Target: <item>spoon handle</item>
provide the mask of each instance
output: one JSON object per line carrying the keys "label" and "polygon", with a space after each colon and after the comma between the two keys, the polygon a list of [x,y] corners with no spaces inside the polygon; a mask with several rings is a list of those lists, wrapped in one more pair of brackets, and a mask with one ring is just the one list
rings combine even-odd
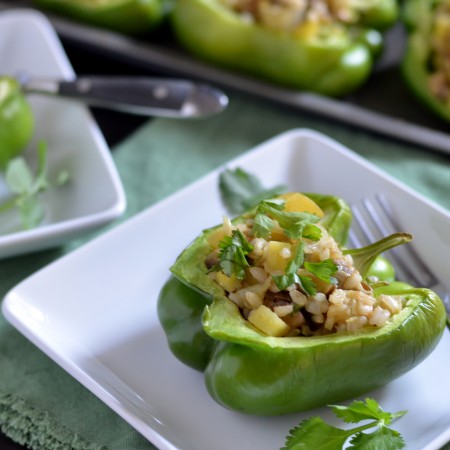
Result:
{"label": "spoon handle", "polygon": [[206,116],[220,112],[228,105],[228,97],[218,89],[208,85],[185,80],[143,77],[105,77],[89,76],[78,78],[72,81],[39,79],[22,80],[22,89],[29,94],[40,94],[60,96],[81,101],[91,106],[113,109],[134,114],[165,117],[182,118]]}

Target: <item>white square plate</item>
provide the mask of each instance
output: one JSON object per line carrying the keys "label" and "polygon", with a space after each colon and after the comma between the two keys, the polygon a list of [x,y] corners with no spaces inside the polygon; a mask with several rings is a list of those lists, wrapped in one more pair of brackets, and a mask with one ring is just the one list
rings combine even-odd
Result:
{"label": "white square plate", "polygon": [[[181,250],[203,229],[220,222],[225,211],[220,199],[217,179],[223,167],[26,279],[7,294],[3,304],[3,311],[8,320],[41,349],[157,446],[162,449],[207,450],[271,450],[282,447],[288,431],[306,417],[317,414],[334,423],[328,408],[280,417],[252,417],[229,411],[216,404],[205,391],[202,374],[184,366],[171,355],[157,317],[156,306],[159,290],[169,275],[169,268]],[[294,130],[274,138],[230,163],[229,167],[240,167],[257,175],[267,187],[282,183],[292,190],[337,194],[352,203],[362,196],[382,192],[388,196],[404,221],[405,229],[415,235],[415,248],[446,284],[447,263],[450,252],[450,217],[448,213],[394,180],[352,152],[326,137],[308,130]],[[404,436],[410,450],[437,449],[450,438],[450,390],[447,383],[450,370],[450,336],[447,329],[443,339],[431,355],[412,371],[379,390],[367,394],[378,400],[386,410],[394,412],[405,409],[410,412],[394,425]]]}
{"label": "white square plate", "polygon": [[[105,224],[121,215],[125,208],[125,195],[108,147],[88,109],[80,104],[61,99],[34,95],[29,97],[36,123],[33,139],[23,155],[32,164],[35,158],[37,141],[45,139],[48,149],[48,163],[50,179],[54,179],[59,170],[67,169],[70,175],[70,181],[67,185],[47,191],[41,198],[47,214],[44,221],[38,228],[26,231],[16,231],[20,223],[17,219],[18,214],[2,214],[0,225],[0,258],[43,249],[58,245],[85,232]],[[75,74],[56,34],[45,16],[35,11],[25,9],[0,12],[0,73],[14,76],[24,72],[31,77],[73,79]],[[0,175],[0,202],[7,198],[7,189],[2,175]]]}

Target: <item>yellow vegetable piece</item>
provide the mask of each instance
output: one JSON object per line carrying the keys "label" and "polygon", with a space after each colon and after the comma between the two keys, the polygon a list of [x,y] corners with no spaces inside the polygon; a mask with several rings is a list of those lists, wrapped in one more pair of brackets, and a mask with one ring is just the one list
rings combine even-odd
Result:
{"label": "yellow vegetable piece", "polygon": [[209,234],[207,239],[210,246],[215,249],[219,247],[219,244],[226,236],[227,235],[223,227],[218,228]]}
{"label": "yellow vegetable piece", "polygon": [[271,273],[278,271],[285,271],[287,265],[292,258],[292,246],[290,243],[277,241],[268,241],[267,248],[266,259],[264,263],[264,268],[266,272]]}
{"label": "yellow vegetable piece", "polygon": [[310,213],[315,214],[321,218],[325,215],[322,210],[315,202],[305,195],[300,193],[288,193],[280,196],[286,200],[285,211],[292,212],[306,212]]}
{"label": "yellow vegetable piece", "polygon": [[225,274],[222,272],[217,272],[216,277],[216,281],[222,288],[228,292],[234,292],[239,286],[239,281],[235,276],[234,274],[230,276],[230,277]]}
{"label": "yellow vegetable piece", "polygon": [[257,328],[266,334],[270,336],[279,337],[285,336],[290,332],[290,327],[280,318],[274,312],[264,305],[262,305],[257,308],[250,311],[248,318],[249,322],[253,324]]}

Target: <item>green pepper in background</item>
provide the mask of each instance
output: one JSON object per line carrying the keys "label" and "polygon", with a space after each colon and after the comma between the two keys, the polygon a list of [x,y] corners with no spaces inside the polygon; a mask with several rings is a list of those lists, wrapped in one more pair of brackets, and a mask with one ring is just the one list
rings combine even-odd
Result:
{"label": "green pepper in background", "polygon": [[142,34],[154,30],[161,22],[165,14],[165,5],[163,0],[33,0],[36,5],[44,10],[53,11],[88,24],[103,27],[128,34]]}
{"label": "green pepper in background", "polygon": [[4,170],[10,160],[21,153],[30,140],[32,136],[34,128],[34,117],[31,107],[22,92],[19,82],[10,77],[4,76],[0,78],[0,170]]}
{"label": "green pepper in background", "polygon": [[450,121],[450,61],[448,57],[450,50],[450,0],[408,0],[405,4],[403,16],[408,33],[407,48],[402,63],[402,71],[406,81],[411,90],[422,103],[432,112],[446,121]]}
{"label": "green pepper in background", "polygon": [[395,270],[393,266],[388,259],[381,255],[379,255],[375,260],[372,265],[367,275],[368,278],[372,277],[379,280],[385,281],[390,283],[395,281]]}
{"label": "green pepper in background", "polygon": [[[312,19],[316,11],[277,10],[277,4],[264,0],[253,2],[242,0],[177,0],[170,15],[172,28],[180,44],[194,55],[218,65],[248,73],[291,88],[313,91],[329,96],[340,96],[353,91],[362,85],[370,75],[375,55],[379,53],[382,40],[379,31],[392,25],[397,18],[398,8],[396,0],[374,0],[365,2],[348,2],[348,10],[336,20],[337,13],[323,0],[304,2],[305,8],[312,8],[314,4],[328,8],[327,18]],[[254,4],[260,8],[256,13]]]}
{"label": "green pepper in background", "polygon": [[[208,277],[205,261],[211,250],[207,239],[217,228],[205,231],[180,255],[171,270],[173,274],[161,291],[158,301],[158,316],[165,332],[170,349],[179,360],[191,367],[204,373],[207,388],[211,396],[220,404],[229,409],[256,415],[276,415],[306,410],[355,397],[385,384],[411,369],[426,357],[438,343],[445,327],[445,310],[439,297],[430,290],[411,287],[405,283],[395,282],[374,289],[375,295],[402,295],[406,300],[406,306],[381,328],[367,327],[354,332],[342,332],[326,335],[286,337],[272,337],[258,331],[245,320],[237,306],[227,298],[223,289]],[[350,209],[346,203],[335,197],[308,194],[323,210],[325,214],[321,221],[341,246],[345,243],[351,220]],[[245,213],[232,222],[236,224],[245,220]],[[384,273],[388,277],[392,276],[389,269]]]}

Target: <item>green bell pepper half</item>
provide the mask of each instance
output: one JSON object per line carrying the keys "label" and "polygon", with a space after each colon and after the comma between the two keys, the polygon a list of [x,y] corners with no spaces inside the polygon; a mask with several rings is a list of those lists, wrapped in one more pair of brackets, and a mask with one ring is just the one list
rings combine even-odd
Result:
{"label": "green bell pepper half", "polygon": [[33,135],[34,127],[34,118],[32,110],[26,98],[23,94],[19,82],[10,77],[4,76],[0,78],[0,170],[4,170],[11,159],[18,155],[23,151]]}
{"label": "green bell pepper half", "polygon": [[[401,295],[407,299],[406,305],[400,313],[394,316],[381,328],[365,328],[354,333],[344,332],[321,336],[303,337],[269,337],[258,332],[244,319],[237,306],[227,298],[222,289],[207,276],[205,259],[210,251],[206,238],[214,229],[206,230],[180,255],[171,269],[173,275],[165,284],[158,299],[157,311],[171,351],[183,363],[204,373],[206,386],[211,396],[224,407],[249,414],[260,415],[276,415],[302,411],[354,397],[381,386],[410,370],[427,356],[438,343],[445,327],[445,310],[439,297],[430,290],[411,287],[404,283],[397,282],[374,289],[376,294]],[[351,213],[346,203],[335,197],[309,194],[326,213],[321,224],[326,224],[332,235],[342,246],[345,242],[351,219]],[[392,272],[389,267],[385,274],[389,278]],[[235,223],[245,219],[243,214]]]}
{"label": "green bell pepper half", "polygon": [[374,1],[372,6],[361,16],[360,23],[350,27],[340,27],[340,31],[327,34],[323,33],[306,37],[295,37],[289,32],[275,31],[245,20],[217,0],[177,0],[170,15],[170,22],[179,43],[191,53],[214,64],[253,75],[291,88],[311,91],[330,96],[341,96],[357,89],[366,81],[371,72],[375,55],[379,53],[382,39],[378,30],[392,25],[397,17],[398,8],[395,0]]}
{"label": "green bell pepper half", "polygon": [[437,7],[445,2],[450,5],[449,0],[408,0],[405,4],[403,12],[403,19],[408,33],[406,50],[401,65],[401,69],[405,80],[411,91],[421,103],[436,115],[446,121],[450,121],[450,99],[446,102],[439,99],[432,93],[429,83],[429,78],[432,72],[432,51],[431,44],[433,28],[434,16]]}
{"label": "green bell pepper half", "polygon": [[44,10],[52,11],[85,23],[110,29],[128,34],[142,34],[154,30],[161,22],[165,14],[165,7],[164,0],[33,0],[36,5]]}
{"label": "green bell pepper half", "polygon": [[[237,341],[226,342],[224,337],[231,338],[232,327],[228,324],[228,335],[222,337],[205,372],[205,379],[208,390],[216,401],[228,408],[250,414],[275,415],[306,410],[355,397],[377,388],[396,378],[411,369],[424,359],[437,344],[445,325],[442,301],[433,292],[425,289],[389,291],[391,295],[400,294],[409,299],[405,309],[380,329],[365,329],[354,334],[345,333],[318,337],[301,337],[260,348],[256,342],[249,344]],[[228,315],[224,310],[210,312],[219,320],[219,314]],[[205,319],[207,327],[209,318]]]}

